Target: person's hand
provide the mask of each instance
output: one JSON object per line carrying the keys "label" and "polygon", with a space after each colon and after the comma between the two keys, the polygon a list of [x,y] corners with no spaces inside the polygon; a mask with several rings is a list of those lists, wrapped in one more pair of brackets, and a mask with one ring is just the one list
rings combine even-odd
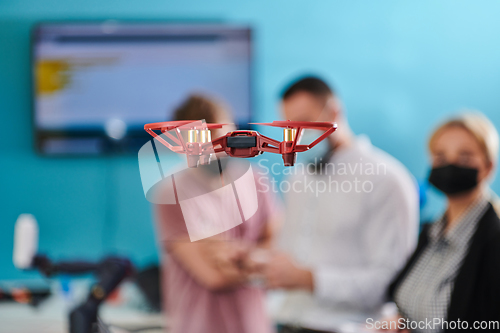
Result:
{"label": "person's hand", "polygon": [[209,290],[214,292],[219,291],[231,290],[240,286],[247,282],[247,273],[240,267],[241,258],[246,255],[245,246],[241,245],[236,242],[213,238],[212,239],[195,242],[191,242],[187,239],[183,241],[172,242],[168,244],[169,254],[178,261],[199,284]]}
{"label": "person's hand", "polygon": [[271,289],[277,288],[290,289],[304,289],[312,291],[314,287],[313,284],[313,277],[312,272],[307,269],[299,267],[289,256],[283,253],[273,253],[267,263],[262,265],[262,273],[264,274],[266,282],[266,286]]}
{"label": "person's hand", "polygon": [[246,259],[249,250],[247,245],[240,242],[232,241],[231,242],[227,241],[218,240],[216,241],[212,241],[206,242],[204,249],[208,261],[223,274],[228,278],[244,281],[246,278],[246,273],[242,264]]}
{"label": "person's hand", "polygon": [[206,254],[208,259],[212,261],[215,265],[223,267],[229,265],[238,265],[246,256],[248,251],[247,247],[243,244],[239,242],[233,241],[216,240],[214,241],[207,241],[205,248]]}

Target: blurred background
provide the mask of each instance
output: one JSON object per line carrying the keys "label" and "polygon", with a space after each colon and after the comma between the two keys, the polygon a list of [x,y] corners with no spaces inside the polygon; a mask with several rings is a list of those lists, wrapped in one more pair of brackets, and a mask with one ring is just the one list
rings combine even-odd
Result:
{"label": "blurred background", "polygon": [[[22,213],[34,214],[40,226],[40,249],[56,258],[78,257],[97,258],[108,252],[128,256],[138,268],[143,268],[158,262],[151,208],[144,196],[138,169],[137,150],[149,138],[135,135],[138,124],[168,120],[168,110],[181,100],[179,95],[189,87],[188,71],[211,75],[215,67],[198,70],[196,66],[213,61],[221,78],[220,86],[196,77],[197,89],[210,86],[232,109],[240,123],[280,120],[279,93],[285,84],[301,74],[318,74],[334,85],[345,105],[351,125],[356,134],[366,133],[373,143],[402,161],[419,181],[424,181],[428,171],[426,142],[433,125],[448,114],[463,108],[481,110],[500,128],[500,43],[496,40],[500,30],[500,3],[494,0],[402,1],[275,0],[267,1],[186,0],[182,1],[154,0],[133,1],[127,0],[44,0],[1,0],[0,8],[0,280],[38,278],[39,274],[19,272],[12,264],[13,231],[16,218]],[[120,50],[108,39],[107,50],[95,51],[105,43],[86,38],[72,39],[67,34],[119,35],[124,23],[135,23],[135,33],[154,37],[159,31],[166,31],[179,41],[179,34],[185,34],[178,58],[172,59],[154,52],[148,44],[137,42]],[[108,83],[101,80],[116,64],[121,72],[116,83],[137,94],[124,98],[105,95]],[[175,85],[134,74],[137,63],[155,72],[154,66],[172,75]],[[36,70],[62,73],[63,81],[36,88],[33,84]],[[103,95],[106,100],[78,108],[78,97]],[[211,39],[228,37],[232,45],[219,45],[224,52],[206,45]],[[68,51],[59,49],[50,41],[60,35],[75,49]],[[79,58],[85,52],[94,52],[95,62],[87,63]],[[54,55],[66,60],[55,64],[42,62]],[[106,105],[124,109],[92,110],[92,105]],[[429,218],[437,208],[423,207],[423,218]],[[82,21],[98,22],[90,30],[77,24]],[[96,124],[95,134],[84,133],[78,124],[90,129]],[[40,22],[63,22],[67,27],[44,25]],[[268,163],[279,162],[280,157],[265,155]],[[267,128],[261,131],[267,135],[282,135]],[[190,26],[189,31],[174,29],[175,25]],[[491,188],[500,191],[498,179]],[[55,92],[65,96],[50,100]],[[148,49],[143,53],[133,53],[142,47]],[[206,36],[198,40],[188,34]],[[117,104],[109,103],[109,98],[121,101]],[[188,59],[181,52],[196,55]],[[139,118],[128,117],[142,111]],[[139,84],[127,86],[127,80]],[[230,65],[224,57],[235,61]],[[84,141],[95,135],[96,140]],[[106,133],[109,141],[101,140]]]}

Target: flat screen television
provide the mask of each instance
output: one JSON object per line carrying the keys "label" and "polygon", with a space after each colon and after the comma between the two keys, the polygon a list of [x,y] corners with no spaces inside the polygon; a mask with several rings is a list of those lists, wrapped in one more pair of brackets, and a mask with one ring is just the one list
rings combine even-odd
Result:
{"label": "flat screen television", "polygon": [[118,152],[136,152],[149,138],[143,127],[146,123],[171,120],[173,111],[189,94],[198,93],[214,97],[229,107],[237,124],[249,123],[251,114],[251,28],[219,24],[127,23],[108,22],[94,23],[76,23],[42,23],[35,26],[32,36],[32,45],[35,145],[38,152],[47,155],[96,155]]}

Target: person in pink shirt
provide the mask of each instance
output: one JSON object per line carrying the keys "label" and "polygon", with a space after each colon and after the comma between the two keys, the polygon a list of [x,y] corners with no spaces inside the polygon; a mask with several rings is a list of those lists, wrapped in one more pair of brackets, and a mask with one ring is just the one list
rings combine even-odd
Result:
{"label": "person in pink shirt", "polygon": [[[257,173],[251,171],[250,165],[227,158],[219,164],[223,173],[251,174],[251,182],[255,181],[256,209],[252,216],[236,226],[206,238],[192,241],[192,230],[189,230],[185,207],[181,207],[181,203],[167,205],[163,204],[156,205],[156,220],[162,257],[162,277],[163,297],[170,333],[270,333],[274,331],[265,311],[263,290],[249,283],[250,270],[247,264],[250,254],[259,247],[266,247],[270,242],[273,234],[271,221],[275,215],[274,197],[262,188],[262,180],[257,179]],[[231,122],[226,112],[218,105],[209,99],[199,96],[192,96],[176,110],[175,120],[197,120],[204,119],[208,123],[218,122],[225,123]],[[175,183],[178,191],[187,191],[201,193],[216,193],[220,189],[221,173],[200,168],[181,171],[175,175]],[[201,212],[211,218],[219,214],[223,220],[227,214],[231,214],[231,208],[226,202],[224,196],[212,194],[194,198],[198,201],[191,200],[190,212]],[[213,133],[214,137],[222,133]]]}

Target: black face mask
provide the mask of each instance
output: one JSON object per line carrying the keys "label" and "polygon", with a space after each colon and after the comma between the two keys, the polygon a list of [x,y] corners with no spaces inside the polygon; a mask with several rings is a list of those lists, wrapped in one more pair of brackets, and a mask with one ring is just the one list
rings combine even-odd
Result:
{"label": "black face mask", "polygon": [[477,178],[478,174],[478,170],[473,168],[469,168],[458,166],[450,163],[448,166],[433,168],[430,173],[429,178],[430,183],[439,190],[446,194],[456,194],[470,190],[476,187],[478,184]]}

